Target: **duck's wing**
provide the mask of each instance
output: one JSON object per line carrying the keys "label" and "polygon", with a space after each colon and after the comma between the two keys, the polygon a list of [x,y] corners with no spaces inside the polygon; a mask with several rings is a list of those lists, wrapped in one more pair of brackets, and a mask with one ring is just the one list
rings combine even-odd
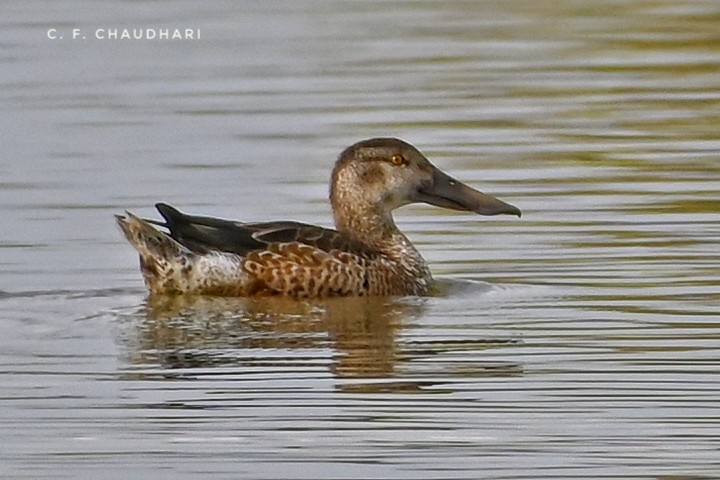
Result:
{"label": "duck's wing", "polygon": [[338,250],[350,253],[365,254],[369,253],[368,248],[362,243],[338,231],[317,226],[291,221],[284,221],[253,223],[246,223],[209,217],[186,215],[168,204],[158,203],[156,207],[165,220],[165,223],[152,221],[155,225],[167,228],[171,237],[189,249],[198,253],[205,253],[211,251],[220,251],[234,253],[244,256],[253,251],[264,250],[271,244],[286,243],[298,243],[308,245],[327,252]]}

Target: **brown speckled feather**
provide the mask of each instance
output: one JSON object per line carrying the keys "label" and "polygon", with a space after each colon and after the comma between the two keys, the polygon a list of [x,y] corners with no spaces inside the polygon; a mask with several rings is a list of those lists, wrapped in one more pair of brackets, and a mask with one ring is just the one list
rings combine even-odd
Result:
{"label": "brown speckled feather", "polygon": [[[185,215],[167,204],[158,204],[157,208],[165,218],[170,237],[192,251],[202,254],[215,251],[234,253],[242,257],[242,269],[249,275],[244,290],[244,295],[286,295],[298,297],[318,297],[356,295],[386,295],[403,293],[408,287],[381,280],[383,271],[390,275],[389,265],[378,252],[338,231],[296,222],[280,222],[246,223]],[[377,281],[371,282],[367,280],[374,277]]]}
{"label": "brown speckled feather", "polygon": [[367,262],[365,258],[355,254],[333,250],[328,252],[313,246],[295,242],[289,243],[269,244],[266,250],[250,252],[243,261],[243,268],[254,278],[248,294],[281,294],[299,297],[319,297],[368,294],[368,289],[365,280]]}

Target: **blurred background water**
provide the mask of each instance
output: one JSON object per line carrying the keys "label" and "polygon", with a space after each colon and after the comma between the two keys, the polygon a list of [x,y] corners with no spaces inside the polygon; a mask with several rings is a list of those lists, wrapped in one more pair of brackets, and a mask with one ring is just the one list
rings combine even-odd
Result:
{"label": "blurred background water", "polygon": [[[544,478],[717,478],[720,474],[720,253],[720,135],[720,3],[713,1],[401,1],[155,2],[143,1],[4,2],[0,22],[0,219],[0,475],[6,478],[444,478],[531,479]],[[434,297],[313,302],[214,299],[147,301],[134,253],[114,226],[113,215],[126,209],[151,217],[155,201],[168,201],[189,212],[251,221],[289,219],[330,226],[327,183],[334,158],[346,145],[371,136],[398,136],[418,146],[436,165],[472,185],[520,206],[523,219],[484,218],[417,205],[397,212],[398,224],[423,251],[440,285]],[[201,40],[97,40],[95,28],[200,28]],[[88,38],[71,40],[73,27]],[[51,27],[64,39],[48,39]]]}

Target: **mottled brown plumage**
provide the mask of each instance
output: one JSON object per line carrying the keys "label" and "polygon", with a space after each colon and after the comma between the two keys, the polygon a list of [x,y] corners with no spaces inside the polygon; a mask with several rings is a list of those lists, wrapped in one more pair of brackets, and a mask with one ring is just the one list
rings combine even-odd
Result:
{"label": "mottled brown plumage", "polygon": [[[425,295],[430,288],[432,277],[426,263],[415,247],[396,227],[392,215],[394,209],[413,202],[422,202],[457,210],[470,211],[485,215],[508,214],[521,215],[517,208],[469,187],[438,170],[414,147],[398,139],[376,138],[357,143],[343,151],[333,169],[330,193],[336,230],[290,221],[258,223],[245,223],[213,218],[187,215],[166,204],[155,205],[166,222],[144,220],[129,213],[116,219],[127,239],[139,253],[141,269],[146,284],[152,294],[200,294],[233,296],[284,295],[299,297],[318,297],[360,295]],[[165,228],[167,233],[157,230],[156,225]]]}

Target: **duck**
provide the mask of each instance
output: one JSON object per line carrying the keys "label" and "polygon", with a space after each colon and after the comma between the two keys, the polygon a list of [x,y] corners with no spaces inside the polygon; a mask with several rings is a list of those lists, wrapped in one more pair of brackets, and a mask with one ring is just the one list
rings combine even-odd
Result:
{"label": "duck", "polygon": [[412,203],[423,203],[443,208],[489,216],[505,214],[521,217],[521,209],[455,179],[432,164],[416,147],[398,138],[372,138],[356,142],[341,152],[332,170],[329,196],[335,224],[334,229],[293,221],[276,221],[251,223],[187,214],[164,202],[154,205],[165,221],[145,219],[128,212],[116,216],[116,221],[125,237],[139,255],[140,270],[150,295],[285,296],[300,298],[317,298],[343,296],[426,296],[431,291],[433,276],[420,252],[395,224],[393,210]]}

